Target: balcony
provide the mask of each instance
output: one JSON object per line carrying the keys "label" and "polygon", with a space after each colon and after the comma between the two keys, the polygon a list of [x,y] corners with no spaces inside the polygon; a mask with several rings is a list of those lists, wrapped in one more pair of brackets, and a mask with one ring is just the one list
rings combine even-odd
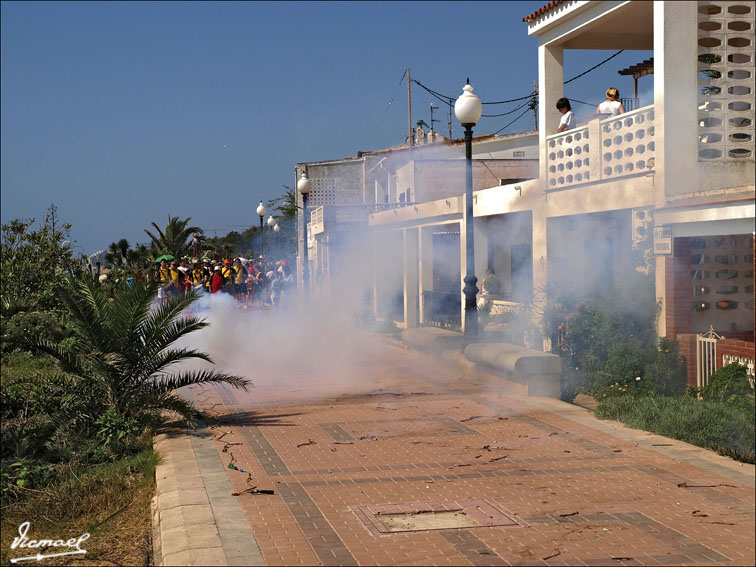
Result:
{"label": "balcony", "polygon": [[310,213],[310,223],[312,235],[324,233],[328,225],[331,229],[334,224],[349,223],[363,223],[367,224],[369,214],[405,206],[413,203],[384,203],[382,204],[360,204],[338,205],[322,205],[314,209]]}
{"label": "balcony", "polygon": [[655,168],[654,107],[651,105],[620,115],[602,119],[597,117],[574,129],[547,138],[547,189],[557,189],[582,184],[615,179],[651,171]]}

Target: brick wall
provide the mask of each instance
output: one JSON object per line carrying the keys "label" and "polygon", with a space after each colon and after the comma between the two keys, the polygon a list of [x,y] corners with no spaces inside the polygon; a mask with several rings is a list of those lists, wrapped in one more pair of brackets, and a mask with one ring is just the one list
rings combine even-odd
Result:
{"label": "brick wall", "polygon": [[692,292],[692,284],[690,276],[691,265],[690,260],[691,243],[689,238],[675,238],[673,242],[673,255],[665,260],[666,302],[666,319],[667,337],[674,340],[678,334],[691,332],[691,307],[693,299]]}
{"label": "brick wall", "polygon": [[722,359],[722,355],[727,354],[749,358],[755,358],[755,346],[754,342],[732,339],[725,339],[717,342],[717,368],[721,368],[723,366]]}
{"label": "brick wall", "polygon": [[697,362],[696,357],[696,334],[681,334],[683,333],[677,335],[676,339],[678,343],[680,357],[685,357],[686,361],[687,379],[687,384],[691,386],[697,386],[696,366]]}

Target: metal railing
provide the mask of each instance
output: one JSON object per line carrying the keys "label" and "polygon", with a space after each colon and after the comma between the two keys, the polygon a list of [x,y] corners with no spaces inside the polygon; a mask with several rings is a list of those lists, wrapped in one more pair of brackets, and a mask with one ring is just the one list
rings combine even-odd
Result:
{"label": "metal railing", "polygon": [[422,324],[425,326],[431,326],[456,330],[461,329],[461,296],[459,292],[447,292],[423,291],[423,313]]}
{"label": "metal railing", "polygon": [[717,341],[723,338],[715,332],[712,325],[706,333],[697,335],[696,348],[696,359],[697,387],[702,388],[707,385],[710,375],[716,371],[717,347]]}

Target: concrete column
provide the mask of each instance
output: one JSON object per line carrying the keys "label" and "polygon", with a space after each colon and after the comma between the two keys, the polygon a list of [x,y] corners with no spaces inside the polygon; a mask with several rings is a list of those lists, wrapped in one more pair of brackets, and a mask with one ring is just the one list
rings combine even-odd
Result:
{"label": "concrete column", "polygon": [[[475,274],[478,279],[477,287],[482,290],[482,284],[485,278],[488,261],[488,236],[482,227],[482,222],[480,218],[476,218],[474,226],[474,238],[475,270]],[[478,296],[481,294],[479,290]]]}
{"label": "concrete column", "polygon": [[372,264],[371,273],[372,282],[371,283],[372,315],[377,318],[378,312],[378,276],[379,272],[378,270],[379,258],[378,256],[380,248],[378,240],[378,233],[373,230],[371,237],[372,242],[371,251]]}
{"label": "concrete column", "polygon": [[425,309],[423,291],[433,291],[433,229],[429,227],[419,229],[419,250],[418,254],[419,258],[419,324],[425,324],[424,315]]}
{"label": "concrete column", "polygon": [[532,214],[532,247],[533,281],[533,296],[535,301],[543,300],[541,290],[545,289],[548,283],[548,230],[547,232],[548,222],[542,208],[538,207],[533,209]]}
{"label": "concrete column", "polygon": [[[695,192],[698,187],[698,110],[697,57],[697,2],[654,2],[654,87],[656,163],[655,167],[656,207],[664,206],[666,195],[683,192]],[[665,93],[669,95],[671,105],[665,106]],[[681,185],[685,185],[685,191],[674,190]]]}
{"label": "concrete column", "polygon": [[546,137],[556,133],[562,115],[555,108],[556,101],[563,96],[564,71],[563,66],[563,48],[560,46],[538,45],[538,114],[539,136],[540,159],[539,163],[540,179],[545,182],[547,175],[547,152]]}
{"label": "concrete column", "polygon": [[419,246],[418,229],[416,228],[403,229],[403,253],[404,275],[404,320],[406,329],[418,327],[419,321],[418,313],[419,309],[419,300],[418,296],[419,284],[419,259],[418,250]]}
{"label": "concrete column", "polygon": [[[655,206],[664,207],[667,195],[683,192],[695,192],[698,187],[698,126],[697,36],[697,2],[654,2],[654,95],[656,160],[655,167]],[[657,300],[661,302],[661,316],[657,318],[657,332],[659,336],[667,336],[667,310],[672,308],[666,298],[667,286],[666,257],[656,257],[655,279]],[[670,105],[665,105],[665,93],[670,94]]]}

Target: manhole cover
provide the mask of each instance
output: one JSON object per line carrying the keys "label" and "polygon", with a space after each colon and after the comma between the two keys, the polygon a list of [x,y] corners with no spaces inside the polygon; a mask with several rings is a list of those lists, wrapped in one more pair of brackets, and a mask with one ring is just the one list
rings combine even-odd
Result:
{"label": "manhole cover", "polygon": [[411,531],[475,527],[479,527],[479,524],[467,515],[464,510],[460,510],[439,512],[427,511],[421,511],[416,513],[396,514],[388,514],[375,516],[384,526],[390,532]]}
{"label": "manhole cover", "polygon": [[491,502],[481,499],[434,502],[421,502],[364,506],[355,507],[354,511],[370,531],[375,534],[386,534],[398,532],[410,532],[432,530],[473,528],[478,527],[509,526],[521,525],[511,514],[501,510]]}

